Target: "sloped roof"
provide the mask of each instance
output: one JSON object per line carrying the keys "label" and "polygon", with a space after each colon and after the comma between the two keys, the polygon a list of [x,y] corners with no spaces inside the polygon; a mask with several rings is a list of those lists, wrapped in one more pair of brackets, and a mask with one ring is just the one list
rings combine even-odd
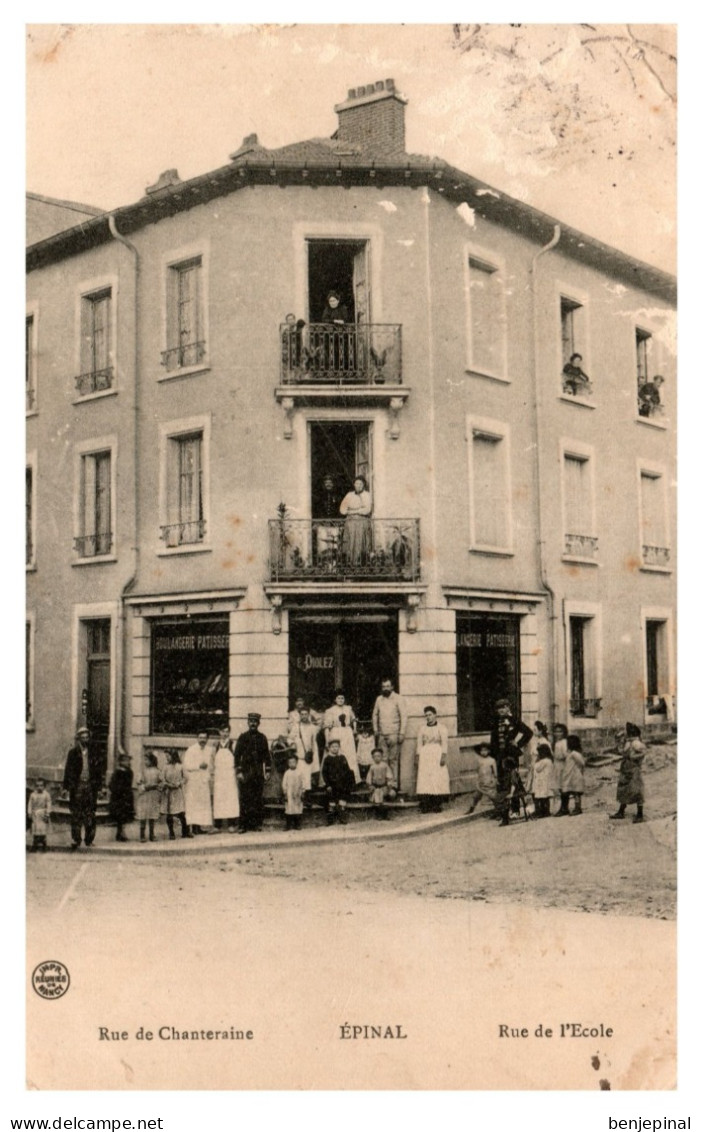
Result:
{"label": "sloped roof", "polygon": [[[372,157],[356,145],[340,142],[336,139],[314,138],[271,150],[259,144],[256,135],[250,135],[225,167],[150,192],[138,201],[113,211],[119,232],[127,236],[152,223],[252,185],[326,185],[376,187],[391,186],[428,187],[456,205],[465,203],[479,216],[512,229],[541,247],[552,238],[556,224],[562,231],[557,249],[632,286],[640,287],[671,303],[676,299],[676,277],[619,251],[496,189],[439,158],[408,154],[386,157]],[[112,240],[106,213],[34,244],[27,250],[27,270],[32,270]]]}
{"label": "sloped roof", "polygon": [[31,245],[56,233],[74,227],[79,217],[86,219],[103,214],[104,210],[88,205],[68,200],[64,200],[35,193],[26,192],[26,243]]}

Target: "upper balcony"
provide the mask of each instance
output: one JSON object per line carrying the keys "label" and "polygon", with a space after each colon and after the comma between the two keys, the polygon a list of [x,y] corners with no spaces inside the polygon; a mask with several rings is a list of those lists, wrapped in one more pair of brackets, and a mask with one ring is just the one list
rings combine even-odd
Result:
{"label": "upper balcony", "polygon": [[306,581],[316,582],[361,581],[394,582],[418,582],[420,578],[419,519],[318,519],[289,519],[284,514],[277,519],[269,520],[270,562],[270,578],[271,582]]}
{"label": "upper balcony", "polygon": [[274,392],[286,413],[285,437],[290,438],[293,433],[292,423],[294,411],[298,406],[312,403],[381,405],[390,411],[390,436],[395,440],[399,435],[399,413],[411,391],[402,382],[402,325],[373,323],[353,324],[306,323],[300,320],[296,322],[285,322],[280,327],[280,383]]}
{"label": "upper balcony", "polygon": [[283,385],[298,384],[346,386],[344,385],[367,385],[402,384],[401,349],[401,326],[394,324],[337,325],[325,323],[302,325],[301,321],[295,324],[283,323],[280,329],[281,347],[281,381]]}

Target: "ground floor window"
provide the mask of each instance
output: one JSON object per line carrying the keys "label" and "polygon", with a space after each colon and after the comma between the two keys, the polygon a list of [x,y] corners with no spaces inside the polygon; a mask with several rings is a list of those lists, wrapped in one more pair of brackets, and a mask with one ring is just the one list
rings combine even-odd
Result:
{"label": "ground floor window", "polygon": [[229,689],[229,618],[188,617],[153,621],[151,627],[151,734],[196,735],[200,730],[219,727],[228,717]]}
{"label": "ground floor window", "polygon": [[520,617],[512,616],[459,613],[456,620],[457,709],[459,734],[489,731],[494,723],[494,702],[503,697],[509,700],[516,715],[520,715]]}
{"label": "ground floor window", "polygon": [[669,672],[667,626],[666,620],[648,619],[645,623],[646,667],[646,710],[649,715],[666,715],[668,710],[669,686]]}

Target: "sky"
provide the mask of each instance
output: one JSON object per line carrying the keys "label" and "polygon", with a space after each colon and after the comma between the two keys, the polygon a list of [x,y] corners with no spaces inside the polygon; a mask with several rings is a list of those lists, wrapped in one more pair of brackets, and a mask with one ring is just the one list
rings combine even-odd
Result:
{"label": "sky", "polygon": [[261,143],[271,148],[313,136],[330,136],[337,126],[333,105],[344,100],[348,88],[391,77],[407,100],[407,151],[437,156],[581,230],[667,271],[675,268],[675,211],[676,50],[674,26],[610,24],[294,24],[97,24],[29,25],[27,31],[27,190],[109,209],[136,201],[163,170],[176,167],[183,180],[224,165],[246,134],[257,132]]}

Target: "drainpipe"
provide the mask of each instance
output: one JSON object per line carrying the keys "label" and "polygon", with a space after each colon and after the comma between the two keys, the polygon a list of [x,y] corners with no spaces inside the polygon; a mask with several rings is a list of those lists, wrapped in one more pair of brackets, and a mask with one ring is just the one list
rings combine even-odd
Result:
{"label": "drainpipe", "polygon": [[140,548],[139,533],[139,494],[138,485],[139,411],[138,336],[138,303],[140,272],[140,259],[136,246],[118,231],[114,214],[110,213],[108,217],[109,230],[114,239],[123,244],[134,255],[133,351],[133,501],[134,509],[132,554],[134,565],[132,574],[121,590],[119,610],[119,643],[120,671],[118,675],[119,691],[115,707],[118,714],[115,729],[119,750],[126,751],[127,690],[126,685],[127,657],[126,598],[135,584],[138,573]]}
{"label": "drainpipe", "polygon": [[542,393],[538,343],[537,267],[541,257],[557,246],[561,236],[561,225],[555,224],[553,238],[535,253],[531,266],[532,318],[532,361],[535,384],[535,437],[536,493],[536,516],[539,546],[540,584],[547,594],[548,618],[548,689],[550,708],[550,722],[556,721],[558,711],[557,688],[557,653],[558,633],[554,591],[548,579],[546,539],[543,526],[544,504],[544,489],[541,461],[541,431]]}

